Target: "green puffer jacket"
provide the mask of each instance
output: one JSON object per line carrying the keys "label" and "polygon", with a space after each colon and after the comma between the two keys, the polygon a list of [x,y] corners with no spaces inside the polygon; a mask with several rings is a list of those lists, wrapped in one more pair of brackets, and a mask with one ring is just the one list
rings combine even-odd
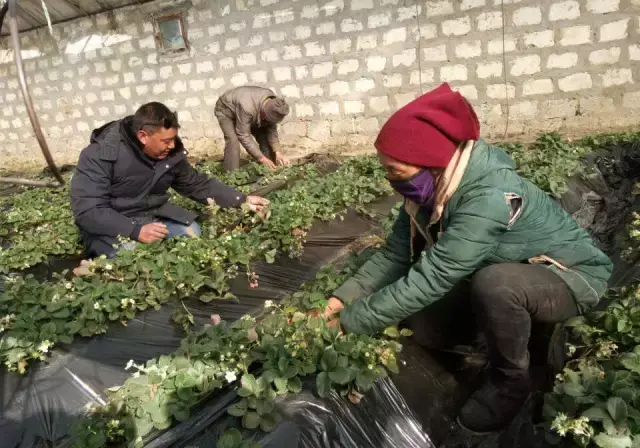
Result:
{"label": "green puffer jacket", "polygon": [[[493,264],[509,262],[525,262],[531,258],[544,255],[561,264],[564,270],[549,263],[548,267],[560,276],[571,290],[581,313],[595,305],[604,293],[612,270],[612,261],[596,247],[587,232],[578,226],[571,216],[535,185],[516,174],[514,162],[505,152],[480,140],[475,145],[470,161],[457,189],[445,207],[439,226],[442,232],[433,247],[413,247],[416,257],[412,260],[410,228],[410,216],[403,207],[386,243],[358,272],[333,294],[346,304],[340,315],[342,326],[349,332],[370,334],[402,320],[440,299],[457,284],[480,268]],[[416,217],[417,224],[426,230],[428,218],[421,210]]]}

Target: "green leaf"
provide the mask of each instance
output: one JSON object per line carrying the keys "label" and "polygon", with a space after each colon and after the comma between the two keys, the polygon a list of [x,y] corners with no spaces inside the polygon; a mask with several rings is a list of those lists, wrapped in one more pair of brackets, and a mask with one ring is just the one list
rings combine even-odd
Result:
{"label": "green leaf", "polygon": [[247,404],[247,400],[243,399],[235,403],[228,408],[228,413],[233,416],[237,417],[241,417],[246,413],[248,408]]}
{"label": "green leaf", "polygon": [[267,263],[271,264],[275,261],[276,249],[273,249],[265,253],[265,258],[267,262]]}
{"label": "green leaf", "polygon": [[298,377],[293,377],[288,380],[288,387],[289,391],[293,393],[297,393],[301,392],[302,388],[302,384],[300,378]]}
{"label": "green leaf", "polygon": [[62,334],[60,335],[58,335],[58,342],[62,343],[63,344],[70,344],[73,342],[73,338],[71,336]]}
{"label": "green leaf", "polygon": [[277,389],[278,393],[282,394],[287,392],[287,388],[288,380],[285,378],[280,377],[275,379],[274,383]]}
{"label": "green leaf", "polygon": [[253,392],[250,390],[243,387],[240,387],[238,390],[238,395],[241,397],[245,397],[245,398],[253,395]]}
{"label": "green leaf", "polygon": [[400,332],[399,332],[397,327],[395,326],[391,326],[386,328],[385,329],[383,333],[385,333],[383,334],[391,338],[397,338],[400,336]]}
{"label": "green leaf", "polygon": [[323,330],[323,339],[329,343],[333,343],[339,335],[340,329],[338,325],[335,325],[330,327],[326,326]]}
{"label": "green leaf", "polygon": [[616,436],[608,435],[604,433],[599,433],[592,439],[598,447],[605,448],[631,448],[632,444],[632,439],[628,436]]}
{"label": "green leaf", "polygon": [[316,378],[316,384],[318,395],[323,398],[329,397],[331,390],[331,380],[330,380],[327,372],[320,372]]}
{"label": "green leaf", "polygon": [[388,358],[384,360],[383,361],[383,365],[391,372],[395,374],[399,374],[399,370],[397,362],[394,358],[390,359]]}
{"label": "green leaf", "polygon": [[143,437],[147,435],[153,428],[153,422],[146,413],[143,417],[135,420],[136,429],[137,429],[138,436]]}
{"label": "green leaf", "polygon": [[242,422],[243,427],[247,429],[255,429],[261,424],[261,419],[260,415],[256,412],[252,411],[248,411],[243,417]]}
{"label": "green leaf", "polygon": [[338,358],[338,353],[331,347],[326,349],[321,360],[321,369],[328,371],[333,369],[337,366]]}
{"label": "green leaf", "polygon": [[612,397],[607,400],[607,409],[613,420],[617,426],[625,422],[627,418],[627,406],[625,402],[619,397]]}
{"label": "green leaf", "polygon": [[163,379],[162,375],[160,373],[156,372],[150,372],[148,376],[149,385],[150,384],[158,384],[162,383]]}
{"label": "green leaf", "polygon": [[412,336],[414,334],[413,330],[407,328],[403,328],[400,332],[401,336],[408,337]]}
{"label": "green leaf", "polygon": [[351,370],[347,368],[342,367],[338,367],[329,373],[329,377],[332,382],[342,385],[348,384],[353,378]]}
{"label": "green leaf", "polygon": [[621,388],[614,391],[615,396],[617,396],[621,398],[626,402],[624,403],[632,403],[634,400],[637,394],[636,390],[632,388],[628,387],[629,388]]}
{"label": "green leaf", "polygon": [[177,388],[180,389],[182,388],[187,389],[192,387],[197,384],[197,379],[192,375],[185,371],[182,371],[177,374],[175,382]]}
{"label": "green leaf", "polygon": [[238,448],[262,448],[262,446],[257,442],[253,440],[244,440],[239,444]]}
{"label": "green leaf", "polygon": [[302,373],[305,375],[309,375],[315,373],[317,369],[316,364],[311,361],[304,364],[303,363],[302,369]]}
{"label": "green leaf", "polygon": [[227,429],[223,434],[218,440],[216,444],[216,448],[237,448],[242,440],[242,436],[241,432],[236,429]]}
{"label": "green leaf", "polygon": [[241,384],[244,389],[248,390],[251,394],[256,395],[260,392],[260,388],[256,379],[253,375],[249,374],[244,374],[241,379]]}
{"label": "green leaf", "polygon": [[599,407],[595,406],[588,409],[581,414],[589,419],[589,420],[598,422],[610,418],[609,413],[605,410]]}
{"label": "green leaf", "polygon": [[285,357],[281,357],[278,361],[278,367],[281,372],[284,373],[289,365],[289,359]]}
{"label": "green leaf", "polygon": [[299,374],[300,372],[299,368],[296,365],[290,364],[283,373],[286,378],[288,379],[293,378]]}
{"label": "green leaf", "polygon": [[375,379],[375,375],[372,371],[367,368],[360,370],[356,373],[356,384],[359,390],[363,392],[370,390],[374,383]]}
{"label": "green leaf", "polygon": [[260,429],[265,432],[268,433],[274,431],[277,426],[277,422],[274,416],[272,415],[263,415],[260,424]]}
{"label": "green leaf", "polygon": [[575,397],[580,397],[584,396],[585,391],[583,386],[581,384],[569,383],[563,383],[562,386],[564,393],[570,396]]}
{"label": "green leaf", "polygon": [[263,416],[269,414],[273,411],[275,403],[271,400],[267,399],[261,399],[257,401],[256,406],[256,412],[261,416]]}
{"label": "green leaf", "polygon": [[173,413],[174,418],[179,422],[181,422],[185,421],[189,418],[190,414],[189,408],[187,407],[178,407]]}
{"label": "green leaf", "polygon": [[148,402],[145,406],[146,410],[149,414],[155,426],[159,427],[156,425],[161,424],[169,419],[168,411],[165,406],[160,406],[154,401]]}
{"label": "green leaf", "polygon": [[626,353],[622,356],[621,363],[627,369],[636,373],[640,373],[640,355],[633,353]]}

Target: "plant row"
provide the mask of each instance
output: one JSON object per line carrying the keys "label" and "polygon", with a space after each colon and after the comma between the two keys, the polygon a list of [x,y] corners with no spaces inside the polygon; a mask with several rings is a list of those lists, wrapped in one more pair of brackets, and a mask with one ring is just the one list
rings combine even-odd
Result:
{"label": "plant row", "polygon": [[[59,189],[26,189],[22,192],[0,200],[0,266],[0,274],[27,269],[54,256],[69,256],[81,254],[83,249],[78,230],[75,224],[69,200],[69,186],[67,181],[67,185]],[[291,166],[275,172],[269,172],[262,165],[250,164],[239,170],[229,173],[223,173],[220,163],[203,163],[197,167],[198,170],[246,193],[253,187],[265,184],[272,181],[294,177],[306,169],[301,166]],[[171,201],[177,205],[197,211],[204,211],[205,207],[179,195],[171,191]],[[65,176],[68,182],[71,176]]]}
{"label": "plant row", "polygon": [[576,340],[568,346],[568,353],[574,357],[558,376],[552,393],[546,395],[544,409],[549,441],[554,444],[567,443],[577,447],[598,446],[604,448],[631,448],[640,445],[640,283],[624,289],[617,295],[611,296],[612,302],[604,311],[594,312],[570,320],[567,324]]}
{"label": "plant row", "polygon": [[245,270],[250,282],[256,284],[250,263],[261,260],[272,262],[278,250],[293,257],[300,255],[306,233],[315,219],[334,219],[348,207],[358,208],[391,191],[376,160],[369,156],[349,160],[336,171],[325,176],[312,165],[305,165],[303,178],[293,183],[290,188],[272,193],[269,219],[264,220],[248,211],[244,206],[240,209],[222,210],[212,206],[209,219],[202,223],[204,237],[196,239],[176,239],[140,246],[132,251],[121,251],[114,259],[98,258],[84,265],[82,275],[70,278],[60,275],[52,281],[42,283],[31,276],[6,278],[5,291],[0,297],[0,358],[7,369],[23,373],[31,360],[45,358],[48,351],[57,343],[70,343],[76,335],[87,336],[104,333],[110,323],[119,321],[124,324],[138,312],[150,308],[158,308],[166,302],[196,295],[203,301],[231,298],[229,281]]}
{"label": "plant row", "polygon": [[[153,429],[162,430],[189,418],[191,409],[214,391],[233,387],[238,383],[238,400],[228,408],[228,413],[239,419],[239,425],[248,430],[273,431],[281,418],[275,410],[276,399],[280,396],[301,391],[303,376],[316,375],[316,393],[323,398],[336,391],[355,403],[380,379],[387,376],[387,371],[397,372],[397,355],[401,349],[401,345],[387,337],[374,337],[351,334],[340,334],[337,327],[328,327],[326,321],[312,312],[326,304],[325,298],[361,264],[362,259],[353,257],[340,272],[331,267],[322,269],[314,280],[278,305],[266,301],[266,315],[258,320],[248,315],[233,323],[223,321],[187,336],[174,354],[161,356],[140,365],[131,360],[126,368],[135,370],[132,376],[121,386],[109,390],[109,405],[93,408],[74,425],[73,438],[74,447],[97,448],[112,446],[142,446],[143,440]],[[231,428],[218,441],[219,448],[237,448],[258,446],[251,440],[243,440],[240,431]],[[386,333],[394,337],[400,336],[398,331],[391,327]]]}

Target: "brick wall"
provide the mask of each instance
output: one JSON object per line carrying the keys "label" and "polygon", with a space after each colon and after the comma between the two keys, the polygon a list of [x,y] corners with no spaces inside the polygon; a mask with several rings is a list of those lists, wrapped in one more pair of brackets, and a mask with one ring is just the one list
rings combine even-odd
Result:
{"label": "brick wall", "polygon": [[[511,136],[531,136],[537,132],[558,129],[572,134],[637,125],[640,106],[640,0],[504,0],[425,0],[238,0],[228,3],[212,0],[192,0],[184,5],[191,50],[177,59],[158,55],[153,35],[152,15],[171,2],[156,2],[54,26],[52,38],[46,28],[22,35],[22,43],[29,83],[45,133],[56,157],[72,160],[86,143],[91,130],[104,122],[131,113],[142,103],[158,99],[179,111],[187,144],[193,149],[210,150],[222,142],[212,108],[219,94],[230,87],[249,83],[267,86],[287,97],[292,104],[292,114],[282,126],[282,140],[297,147],[368,142],[391,112],[444,80],[465,94],[478,110],[486,137],[502,137],[507,127]],[[0,40],[0,140],[10,156],[27,159],[39,153],[19,92],[9,42]]]}

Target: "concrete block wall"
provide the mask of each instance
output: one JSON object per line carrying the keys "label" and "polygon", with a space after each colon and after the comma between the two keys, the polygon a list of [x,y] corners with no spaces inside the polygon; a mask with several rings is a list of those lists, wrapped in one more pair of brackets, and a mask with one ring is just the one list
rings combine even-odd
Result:
{"label": "concrete block wall", "polygon": [[[282,141],[294,148],[316,148],[322,145],[369,143],[390,113],[445,80],[469,98],[481,118],[483,134],[491,138],[530,136],[542,131],[560,130],[570,134],[601,131],[638,125],[640,108],[640,0],[234,0],[189,0],[178,5],[185,9],[190,52],[176,57],[159,56],[153,36],[152,15],[174,2],[160,1],[53,26],[53,37],[46,28],[23,34],[22,44],[29,84],[45,133],[56,157],[72,161],[88,140],[91,130],[103,123],[134,112],[141,103],[158,100],[179,111],[183,127],[181,133],[190,148],[207,152],[221,145],[221,134],[212,111],[216,100],[225,89],[244,84],[264,85],[289,98],[293,112],[282,126]],[[0,41],[0,138],[5,155],[28,159],[39,154],[20,95],[9,41]]]}

